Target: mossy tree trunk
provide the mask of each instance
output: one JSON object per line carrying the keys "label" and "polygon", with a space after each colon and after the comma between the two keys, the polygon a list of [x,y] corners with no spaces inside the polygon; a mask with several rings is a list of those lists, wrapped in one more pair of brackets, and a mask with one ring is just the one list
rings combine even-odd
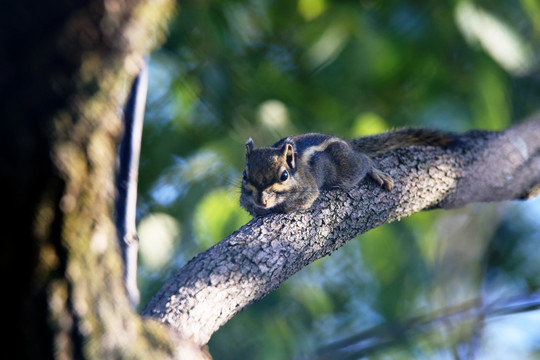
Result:
{"label": "mossy tree trunk", "polygon": [[157,358],[164,359],[177,357],[178,340],[161,325],[141,319],[131,308],[122,284],[122,267],[111,217],[114,194],[114,171],[117,143],[122,131],[118,110],[124,101],[123,90],[142,66],[144,55],[163,38],[166,22],[175,7],[171,0],[121,2],[105,0],[61,2],[20,2],[12,0],[0,4],[0,19],[4,29],[0,34],[2,74],[0,78],[2,152],[2,188],[7,199],[8,216],[3,217],[6,233],[1,250],[1,273],[7,278],[6,293],[10,347],[21,358]]}

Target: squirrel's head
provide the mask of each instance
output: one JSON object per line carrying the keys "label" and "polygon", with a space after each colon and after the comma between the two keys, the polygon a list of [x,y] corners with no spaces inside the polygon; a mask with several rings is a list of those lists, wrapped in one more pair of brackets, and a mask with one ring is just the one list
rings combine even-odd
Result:
{"label": "squirrel's head", "polygon": [[298,183],[295,177],[296,169],[294,146],[292,142],[286,141],[278,148],[255,148],[253,141],[251,138],[245,143],[246,155],[246,165],[243,173],[242,186],[242,191],[240,203],[247,211],[254,215],[260,215],[270,212],[284,202],[297,187]]}

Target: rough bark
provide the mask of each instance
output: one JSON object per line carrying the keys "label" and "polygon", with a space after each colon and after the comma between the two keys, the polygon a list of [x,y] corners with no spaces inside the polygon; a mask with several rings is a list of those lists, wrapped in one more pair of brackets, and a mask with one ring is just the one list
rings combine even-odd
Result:
{"label": "rough bark", "polygon": [[540,116],[501,132],[475,131],[460,136],[460,141],[453,148],[413,147],[396,150],[376,159],[378,168],[391,175],[396,185],[392,191],[383,190],[367,179],[356,188],[348,192],[337,190],[323,192],[310,210],[300,213],[276,214],[254,219],[233,234],[191,260],[162,288],[142,311],[143,315],[154,317],[178,330],[182,334],[200,345],[207,343],[213,333],[242,309],[275,289],[292,275],[315,260],[330,254],[352,238],[375,227],[425,209],[459,207],[471,202],[508,200],[529,197],[540,182]]}

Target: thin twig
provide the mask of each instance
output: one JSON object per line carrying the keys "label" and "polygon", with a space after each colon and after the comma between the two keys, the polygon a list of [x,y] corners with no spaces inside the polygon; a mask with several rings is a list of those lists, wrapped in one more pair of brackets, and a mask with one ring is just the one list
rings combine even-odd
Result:
{"label": "thin twig", "polygon": [[118,237],[123,261],[125,266],[124,271],[124,284],[131,303],[135,308],[138,304],[141,297],[136,283],[137,261],[137,256],[139,244],[136,232],[136,211],[137,193],[138,173],[145,103],[147,94],[148,74],[148,60],[145,58],[145,63],[139,74],[133,82],[128,99],[126,103],[124,116],[125,130],[119,150],[119,166],[117,178],[116,223]]}
{"label": "thin twig", "polygon": [[488,305],[484,305],[481,299],[476,299],[432,313],[415,317],[399,322],[383,324],[372,328],[346,339],[332,343],[318,350],[316,359],[320,360],[329,359],[356,359],[373,353],[396,344],[403,342],[412,337],[421,335],[445,323],[452,323],[461,322],[475,318],[485,319],[491,317],[495,317],[536,310],[540,309],[540,292],[527,294],[500,299]]}

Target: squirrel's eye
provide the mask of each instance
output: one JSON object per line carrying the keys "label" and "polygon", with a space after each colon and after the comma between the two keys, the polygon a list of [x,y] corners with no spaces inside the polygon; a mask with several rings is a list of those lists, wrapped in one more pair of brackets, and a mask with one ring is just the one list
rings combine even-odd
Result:
{"label": "squirrel's eye", "polygon": [[246,181],[248,180],[247,177],[246,171],[244,169],[242,176],[243,180]]}
{"label": "squirrel's eye", "polygon": [[280,181],[281,182],[283,182],[287,180],[289,176],[288,172],[286,170],[281,174]]}

